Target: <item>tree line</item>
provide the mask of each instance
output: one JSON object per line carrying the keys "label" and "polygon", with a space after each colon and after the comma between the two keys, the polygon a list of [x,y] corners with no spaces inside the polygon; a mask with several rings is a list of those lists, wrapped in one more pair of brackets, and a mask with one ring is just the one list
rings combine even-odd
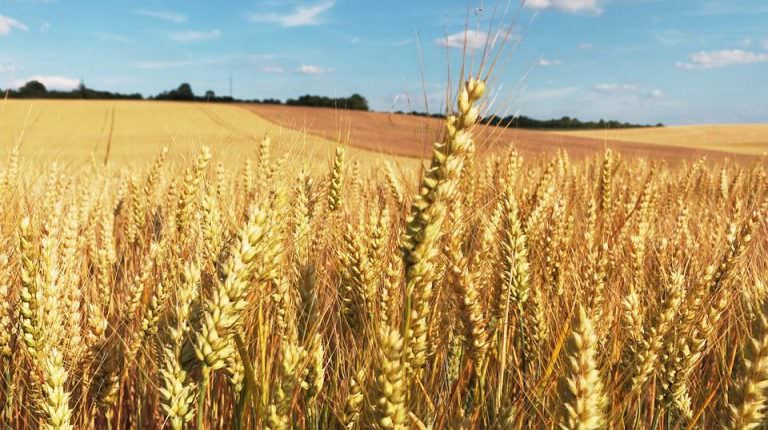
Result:
{"label": "tree line", "polygon": [[36,99],[40,98],[51,99],[119,99],[140,100],[144,98],[140,93],[126,94],[114,93],[106,91],[101,91],[88,88],[82,83],[76,88],[70,91],[54,90],[47,89],[43,83],[35,80],[28,82],[23,86],[16,90],[12,89],[6,89],[2,94],[10,98],[18,98],[27,99],[32,98]]}
{"label": "tree line", "polygon": [[[34,80],[28,82],[23,86],[17,89],[7,89],[2,93],[10,98],[61,99],[121,99],[144,100],[199,101],[231,103],[232,102],[270,104],[285,104],[281,100],[273,98],[257,99],[241,99],[228,96],[220,96],[210,89],[199,95],[195,94],[190,84],[184,82],[176,88],[162,92],[156,95],[145,97],[139,93],[125,94],[113,92],[95,90],[87,87],[82,82],[77,88],[68,91],[47,89],[43,83]],[[342,109],[369,110],[368,101],[362,96],[356,93],[349,97],[333,98],[307,94],[294,99],[287,99],[285,105],[321,107],[329,107]]]}
{"label": "tree line", "polygon": [[285,104],[293,106],[300,106],[321,107],[368,111],[369,108],[367,100],[362,96],[358,94],[353,94],[351,97],[333,98],[323,96],[307,95],[303,95],[296,99],[288,99]]}
{"label": "tree line", "polygon": [[[559,118],[544,120],[536,119],[522,115],[520,116],[511,115],[502,117],[495,115],[492,115],[479,119],[479,123],[494,126],[513,128],[547,130],[577,130],[600,129],[646,128],[649,127],[663,127],[664,123],[658,123],[654,125],[648,124],[640,124],[613,120],[583,121],[567,116]],[[439,113],[427,113],[415,111],[406,112],[398,111],[395,113],[417,116],[445,119],[445,114]]]}
{"label": "tree line", "polygon": [[[201,95],[195,95],[189,83],[183,83],[178,87],[146,98],[140,93],[123,94],[96,90],[86,87],[83,82],[76,88],[70,91],[48,90],[42,82],[33,80],[16,90],[8,89],[4,92],[9,98],[87,99],[165,100],[176,101],[199,101],[228,103],[232,102],[317,107],[369,111],[368,101],[361,95],[355,93],[348,97],[335,98],[306,94],[294,99],[290,98],[284,102],[276,98],[256,99],[240,99],[229,96],[220,96],[210,89]],[[584,121],[566,116],[558,119],[540,120],[524,116],[503,116],[491,115],[480,119],[481,123],[489,125],[516,128],[550,130],[611,129],[646,127],[652,127],[655,125],[637,124],[612,120]],[[409,112],[397,111],[401,114],[439,118],[445,118],[445,114],[430,114],[414,111]],[[664,124],[658,123],[655,127],[660,127]]]}
{"label": "tree line", "polygon": [[480,122],[489,125],[516,128],[550,130],[548,129],[568,130],[591,129],[611,129],[632,128],[655,127],[663,127],[662,122],[654,125],[644,124],[638,124],[613,120],[583,121],[568,116],[564,116],[558,119],[540,120],[535,119],[525,116],[517,116],[511,115],[503,117],[492,115],[481,119]]}

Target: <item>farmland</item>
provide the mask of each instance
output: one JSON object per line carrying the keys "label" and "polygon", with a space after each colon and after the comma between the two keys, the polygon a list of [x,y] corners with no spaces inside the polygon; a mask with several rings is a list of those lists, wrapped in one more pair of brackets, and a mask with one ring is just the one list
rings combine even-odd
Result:
{"label": "farmland", "polygon": [[746,125],[712,125],[678,126],[658,128],[583,131],[558,133],[566,136],[594,138],[603,140],[612,144],[622,142],[631,142],[687,148],[705,149],[743,154],[761,155],[768,152],[768,124],[750,124]]}
{"label": "farmland", "polygon": [[[243,107],[280,126],[303,131],[330,139],[349,140],[354,146],[388,154],[395,154],[413,157],[422,157],[430,155],[432,141],[442,132],[443,122],[438,119],[387,113],[345,111],[323,108],[308,108],[285,106],[248,104]],[[686,140],[689,145],[678,145],[674,139],[650,146],[643,140],[624,139],[620,140],[606,140],[601,131],[566,133],[558,133],[496,127],[477,126],[475,130],[478,143],[478,149],[481,153],[502,151],[512,145],[523,155],[534,156],[553,153],[561,149],[568,151],[571,157],[580,158],[594,155],[608,146],[625,154],[642,156],[657,159],[677,160],[693,158],[707,154],[720,158],[730,151],[724,146],[696,145],[694,140]],[[755,133],[752,129],[733,127],[729,139],[750,139]],[[707,135],[708,130],[705,126],[699,135]]]}
{"label": "farmland", "polygon": [[[161,147],[169,146],[169,160],[187,162],[191,149],[207,144],[219,160],[233,167],[243,163],[243,153],[255,158],[258,140],[268,135],[272,138],[274,154],[306,160],[309,165],[324,165],[338,143],[346,144],[352,158],[370,166],[385,158],[410,169],[418,157],[429,157],[432,143],[440,138],[444,125],[439,119],[384,113],[346,111],[331,109],[251,104],[235,105],[228,104],[119,101],[7,100],[0,103],[0,149],[7,153],[19,142],[22,158],[28,161],[55,162],[76,166],[109,160],[113,163],[140,165],[153,158]],[[524,156],[537,157],[564,149],[575,159],[593,156],[608,146],[623,154],[670,160],[691,159],[705,155],[721,159],[729,152],[743,155],[760,154],[768,145],[759,143],[765,135],[763,126],[700,127],[681,130],[675,128],[663,129],[558,133],[479,126],[475,130],[480,154],[505,152],[512,145]],[[733,142],[718,145],[711,142]]]}
{"label": "farmland", "polygon": [[[464,84],[453,115],[441,127],[433,120],[375,114],[350,119],[334,111],[267,112],[226,105],[131,102],[6,102],[0,121],[8,157],[1,170],[0,321],[0,419],[7,428],[195,428],[344,429],[473,428],[751,428],[765,395],[753,388],[768,383],[768,301],[766,254],[767,173],[765,159],[667,146],[616,143],[607,148],[598,140],[476,126],[484,84],[472,79]],[[429,169],[414,168],[432,139]]]}
{"label": "farmland", "polygon": [[[325,162],[334,149],[336,142],[275,125],[238,107],[222,104],[123,101],[8,100],[0,102],[0,149],[7,153],[20,142],[20,154],[25,161],[54,162],[77,166],[95,161],[100,164],[107,160],[113,163],[141,165],[154,158],[163,146],[169,147],[169,161],[183,161],[190,156],[190,150],[206,144],[221,162],[240,165],[244,162],[243,154],[255,156],[259,141],[268,134],[274,142],[274,153],[289,157],[298,155],[312,165]],[[369,152],[350,148],[350,155],[365,161],[376,157]]]}

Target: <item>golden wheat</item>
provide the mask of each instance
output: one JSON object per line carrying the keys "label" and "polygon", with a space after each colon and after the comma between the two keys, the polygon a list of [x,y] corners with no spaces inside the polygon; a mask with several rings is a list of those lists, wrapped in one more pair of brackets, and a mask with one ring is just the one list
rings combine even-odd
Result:
{"label": "golden wheat", "polygon": [[476,155],[473,131],[485,90],[482,80],[470,79],[461,84],[456,107],[423,172],[386,162],[371,170],[341,145],[331,157],[328,172],[271,152],[272,139],[263,139],[238,169],[231,169],[210,150],[201,147],[186,166],[171,163],[164,148],[143,167],[89,166],[81,170],[24,163],[16,147],[0,169],[0,297],[0,427],[12,429],[62,428],[200,428],[393,429],[416,428],[758,428],[765,415],[765,305],[768,275],[768,179],[766,159],[700,159],[660,163],[610,148],[581,160],[564,152],[524,160],[515,149]]}

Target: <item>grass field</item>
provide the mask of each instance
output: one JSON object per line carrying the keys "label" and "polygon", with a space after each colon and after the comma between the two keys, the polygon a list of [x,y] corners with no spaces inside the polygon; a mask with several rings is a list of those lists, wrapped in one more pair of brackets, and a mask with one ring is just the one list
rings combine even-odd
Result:
{"label": "grass field", "polygon": [[566,136],[591,138],[603,140],[610,142],[631,142],[721,151],[742,154],[761,155],[768,152],[768,124],[752,124],[748,125],[713,125],[675,126],[659,128],[630,129],[620,130],[598,130],[567,132],[558,132],[557,134]]}

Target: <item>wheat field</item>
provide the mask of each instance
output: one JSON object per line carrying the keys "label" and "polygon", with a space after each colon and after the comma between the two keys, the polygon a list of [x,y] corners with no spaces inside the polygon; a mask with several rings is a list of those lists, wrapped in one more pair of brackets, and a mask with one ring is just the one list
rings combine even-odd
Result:
{"label": "wheat field", "polygon": [[762,155],[768,153],[768,124],[749,124],[737,125],[724,125],[670,126],[672,127],[601,130],[578,131],[570,132],[557,132],[557,134],[578,137],[586,137],[621,142],[636,142],[652,144],[714,150],[741,154]]}
{"label": "wheat field", "polygon": [[768,383],[768,266],[765,216],[768,211],[766,159],[694,159],[672,164],[610,150],[575,162],[564,152],[527,160],[512,147],[498,153],[478,156],[472,132],[485,91],[483,82],[471,78],[461,86],[456,106],[426,168],[405,168],[396,162],[352,163],[349,149],[339,145],[319,170],[314,161],[280,156],[268,137],[258,143],[258,157],[233,165],[204,146],[185,163],[170,163],[167,150],[155,150],[154,160],[119,169],[97,162],[78,169],[25,161],[16,145],[0,173],[0,230],[0,422],[9,429],[216,429],[220,428],[319,429],[589,429],[762,428]]}
{"label": "wheat field", "polygon": [[[154,158],[162,146],[168,146],[168,161],[175,164],[190,162],[194,157],[189,148],[208,146],[217,160],[232,168],[241,166],[244,154],[255,153],[262,137],[269,135],[273,141],[273,152],[281,157],[306,160],[312,166],[322,166],[329,155],[333,153],[337,141],[320,137],[287,127],[281,127],[232,104],[164,102],[158,101],[50,100],[10,100],[0,101],[0,149],[8,153],[18,146],[22,160],[33,160],[39,165],[53,163],[74,168],[107,162],[117,165],[137,168]],[[350,157],[366,165],[377,162],[381,157],[379,153],[349,147]],[[411,167],[416,164],[410,159],[392,156],[392,161]]]}

